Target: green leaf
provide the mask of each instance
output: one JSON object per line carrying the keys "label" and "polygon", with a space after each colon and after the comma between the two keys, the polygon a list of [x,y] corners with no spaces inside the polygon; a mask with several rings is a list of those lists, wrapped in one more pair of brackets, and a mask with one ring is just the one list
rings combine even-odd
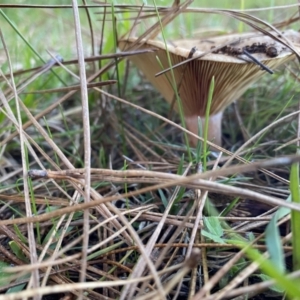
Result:
{"label": "green leaf", "polygon": [[297,280],[289,278],[283,273],[278,269],[277,265],[270,260],[265,258],[258,250],[248,247],[248,243],[243,242],[239,241],[228,241],[234,243],[244,249],[248,257],[253,261],[257,263],[264,274],[275,280],[279,287],[285,290],[289,298],[294,299],[299,299],[300,291],[300,286]]}
{"label": "green leaf", "polygon": [[218,243],[224,244],[225,243],[223,239],[216,235],[210,233],[205,230],[201,230],[201,234],[206,237],[215,242]]}
{"label": "green leaf", "polygon": [[[280,207],[277,211],[272,218],[267,227],[265,231],[266,240],[266,244],[268,252],[269,252],[271,261],[275,264],[277,265],[278,269],[282,272],[284,272],[286,268],[285,263],[284,252],[282,247],[280,233],[277,225],[277,221],[286,215],[290,212],[290,209],[284,207]],[[289,201],[289,198],[286,200]]]}
{"label": "green leaf", "polygon": [[168,206],[168,201],[164,194],[164,192],[160,189],[158,189],[158,192],[160,196],[160,198],[165,208]]}
{"label": "green leaf", "polygon": [[220,223],[218,218],[214,217],[205,217],[204,220],[204,224],[207,230],[211,233],[219,237],[223,236],[223,229]]}
{"label": "green leaf", "polygon": [[[255,275],[263,281],[267,281],[272,280],[274,279],[269,276],[264,274],[257,274],[259,275]],[[275,285],[271,286],[270,289],[274,291],[279,293],[283,293],[284,291],[285,290]]]}
{"label": "green leaf", "polygon": [[11,274],[6,273],[3,269],[11,266],[7,263],[3,261],[0,261],[0,286],[7,285],[9,284],[11,280],[10,281],[10,276]]}
{"label": "green leaf", "polygon": [[9,245],[14,254],[21,260],[25,262],[27,262],[27,259],[22,250],[16,242],[12,241],[11,242],[10,240]]}
{"label": "green leaf", "polygon": [[15,223],[14,225],[14,229],[16,233],[16,234],[21,241],[22,243],[27,244],[27,240],[26,238],[19,229],[19,228]]}
{"label": "green leaf", "polygon": [[222,239],[223,233],[223,229],[220,223],[218,218],[214,217],[205,217],[204,219],[204,223],[206,230],[205,229],[201,230],[201,233],[202,235],[207,237],[215,242],[224,244],[226,242]]}
{"label": "green leaf", "polygon": [[[300,212],[293,210],[291,212],[291,223],[292,231],[293,261],[293,268],[295,271],[300,269],[300,230],[299,226],[300,222]],[[291,168],[290,179],[290,188],[292,197],[292,201],[299,204],[300,202],[299,180],[299,164],[293,164]]]}

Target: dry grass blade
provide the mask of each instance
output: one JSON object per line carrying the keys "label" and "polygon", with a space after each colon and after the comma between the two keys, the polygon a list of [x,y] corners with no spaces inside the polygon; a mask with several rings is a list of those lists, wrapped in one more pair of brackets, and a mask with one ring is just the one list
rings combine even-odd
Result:
{"label": "dry grass blade", "polygon": [[[296,155],[275,158],[257,162],[250,163],[245,165],[240,165],[224,168],[220,170],[212,170],[204,173],[188,176],[184,181],[192,183],[198,179],[208,179],[211,177],[229,176],[234,174],[250,172],[262,168],[266,168],[274,166],[287,166],[299,161],[300,161],[300,155],[296,154]],[[149,179],[160,180],[164,179],[167,180],[175,179],[182,176],[167,173],[143,170],[129,170],[125,171],[102,169],[91,169],[92,180],[108,180],[106,181],[122,179],[121,180],[129,181],[132,178],[137,181],[139,177],[141,182],[145,182]],[[59,171],[33,170],[29,170],[28,175],[33,179],[53,179],[57,180],[70,179],[70,180],[83,179],[84,169],[69,169],[71,170]]]}
{"label": "dry grass blade", "polygon": [[[213,171],[202,174],[197,174],[187,177],[169,174],[165,175],[157,176],[154,182],[161,182],[162,178],[170,179],[166,183],[155,185],[151,187],[141,189],[134,192],[127,193],[123,195],[112,196],[100,199],[96,196],[95,201],[61,209],[55,212],[48,213],[34,217],[16,219],[12,220],[0,221],[0,225],[15,224],[26,222],[30,222],[43,221],[59,215],[84,209],[103,203],[105,203],[117,200],[123,197],[134,196],[150,191],[171,186],[183,184],[193,188],[203,188],[212,191],[218,190],[220,193],[229,194],[242,197],[248,197],[254,200],[263,202],[272,205],[277,205],[286,207],[297,210],[300,210],[298,205],[275,198],[266,196],[247,190],[228,186],[223,184],[207,181],[200,179],[206,176],[218,176],[218,171]],[[271,164],[268,160],[265,164],[258,163],[251,165],[234,167],[230,168],[232,173],[236,173],[242,170],[248,170],[246,171],[254,170],[262,166],[269,166],[276,162],[285,165],[290,164],[296,161],[299,161],[300,157],[297,155],[292,157],[280,159],[274,159]],[[75,183],[79,181],[75,177],[64,174],[63,176],[59,175],[55,179],[65,179]],[[133,174],[142,174],[147,171],[134,171]],[[47,172],[42,170],[42,177],[47,176]],[[126,181],[123,172],[121,181]],[[228,170],[223,170],[221,174],[228,173]],[[135,179],[137,182],[141,175],[140,175]],[[144,178],[139,182],[144,182]],[[149,183],[149,178],[145,181]],[[113,171],[117,174],[119,171]],[[112,180],[111,176],[108,180]],[[41,176],[38,170],[38,175]]]}
{"label": "dry grass blade", "polygon": [[[72,85],[74,86],[70,86],[62,88],[57,88],[45,90],[41,90],[28,92],[24,92],[21,94],[40,94],[51,93],[64,92],[68,92],[74,90],[80,90],[82,86],[78,85]],[[95,87],[99,87],[107,85],[115,84],[118,81],[113,80],[110,80],[106,81],[93,83],[89,83],[87,84],[87,88],[90,89]]]}
{"label": "dry grass blade", "polygon": [[[80,75],[80,86],[82,106],[82,114],[84,134],[84,165],[85,169],[84,184],[84,200],[86,203],[90,202],[90,196],[91,180],[90,176],[91,160],[91,147],[90,118],[87,85],[87,81],[85,67],[83,45],[81,33],[81,28],[78,5],[76,0],[72,1],[73,8],[75,28],[77,49],[78,58]],[[89,229],[89,209],[84,210],[84,226],[83,231],[84,237],[82,247],[82,260],[80,276],[80,281],[85,283],[86,279],[87,257],[87,250],[89,243],[89,237],[88,233]],[[83,293],[81,293],[79,299],[83,299]]]}
{"label": "dry grass blade", "polygon": [[[84,61],[87,63],[90,62],[95,62],[103,60],[118,58],[124,58],[129,56],[142,54],[144,53],[156,51],[153,49],[148,49],[146,50],[138,50],[132,51],[107,54],[85,57]],[[15,77],[26,73],[35,72],[43,70],[45,71],[45,66],[41,66],[43,67],[36,67],[24,70],[20,70],[13,73]],[[78,64],[78,59],[71,59],[73,60],[60,61],[60,63],[58,63],[52,60],[48,62],[53,62],[53,66],[68,65]],[[5,78],[10,78],[11,74],[5,74]],[[0,78],[0,82],[4,79]]]}
{"label": "dry grass blade", "polygon": [[[22,164],[24,183],[24,191],[26,210],[26,215],[31,217],[32,212],[29,189],[28,179],[27,175],[25,171],[26,167],[26,162],[28,158],[26,155],[25,142],[26,138],[24,137],[23,132],[20,130],[18,131],[21,144],[21,154]],[[19,103],[18,93],[17,92],[12,71],[12,66],[9,53],[3,36],[2,31],[0,31],[0,35],[2,43],[4,47],[6,56],[9,64],[9,68],[11,73],[11,82],[14,94],[15,104],[16,104],[17,116],[18,128],[22,128],[22,121]],[[37,252],[36,241],[34,231],[33,224],[27,224],[28,239],[30,252],[30,259],[31,263],[37,263]],[[37,269],[32,273],[28,287],[39,288],[39,273]],[[34,299],[38,299],[40,298],[34,295]]]}

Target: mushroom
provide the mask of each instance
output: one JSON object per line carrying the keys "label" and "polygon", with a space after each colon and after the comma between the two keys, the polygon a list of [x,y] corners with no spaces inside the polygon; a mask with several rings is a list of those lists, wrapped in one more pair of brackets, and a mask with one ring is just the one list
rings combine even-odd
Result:
{"label": "mushroom", "polygon": [[[167,44],[172,66],[182,63],[193,55],[194,59],[173,69],[176,83],[181,100],[187,129],[198,135],[198,116],[204,125],[206,108],[210,83],[213,75],[215,79],[215,85],[210,110],[208,133],[208,140],[221,146],[221,125],[223,111],[229,104],[240,97],[250,85],[259,79],[267,72],[290,60],[293,56],[293,52],[287,47],[268,36],[258,33],[246,33],[242,34],[234,34],[202,39],[183,39],[173,41]],[[166,72],[162,75],[156,77],[155,75],[165,69],[169,68],[166,46],[164,42],[157,40],[139,40],[135,37],[119,41],[119,46],[122,50],[136,48],[153,48],[158,51],[129,57],[145,75],[146,77],[170,104],[174,101],[174,91],[171,84],[172,80],[171,72]],[[280,38],[284,37],[294,44],[300,42],[300,34],[292,29],[280,34],[272,33]],[[192,138],[191,142],[195,147],[198,139]]]}

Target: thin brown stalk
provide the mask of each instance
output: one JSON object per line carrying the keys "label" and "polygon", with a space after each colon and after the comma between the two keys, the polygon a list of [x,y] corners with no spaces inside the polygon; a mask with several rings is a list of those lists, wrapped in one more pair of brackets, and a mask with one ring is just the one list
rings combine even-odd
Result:
{"label": "thin brown stalk", "polygon": [[[24,194],[26,213],[27,216],[32,216],[31,202],[30,198],[28,177],[26,170],[27,162],[26,164],[27,159],[25,145],[25,139],[23,135],[21,129],[17,132],[19,133],[21,152],[22,165],[24,182],[23,181],[24,190]],[[14,80],[12,69],[12,65],[10,57],[5,41],[2,31],[0,29],[0,35],[5,52],[6,58],[7,58],[11,75],[11,84],[12,84],[17,113],[17,117],[19,128],[22,128],[22,121],[18,95]],[[30,252],[30,262],[34,264],[37,262],[36,240],[35,237],[33,224],[28,223],[27,226],[28,239]],[[36,270],[32,272],[30,282],[28,289],[32,285],[33,288],[39,288],[39,272],[40,271]],[[37,300],[41,298],[38,296],[32,297]]]}

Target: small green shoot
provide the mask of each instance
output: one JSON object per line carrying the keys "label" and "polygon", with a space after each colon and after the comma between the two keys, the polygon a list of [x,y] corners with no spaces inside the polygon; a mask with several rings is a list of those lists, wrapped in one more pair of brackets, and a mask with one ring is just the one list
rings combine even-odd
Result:
{"label": "small green shoot", "polygon": [[168,199],[166,198],[162,189],[158,189],[158,194],[159,192],[160,199],[165,208],[167,208],[168,204]]}
{"label": "small green shoot", "polygon": [[235,199],[231,201],[229,205],[220,213],[220,216],[224,217],[227,216],[228,212],[229,214],[230,212],[236,205],[240,200],[240,199],[241,198],[237,197]]}
{"label": "small green shoot", "polygon": [[19,228],[15,223],[14,226],[13,225],[16,234],[22,243],[26,244],[27,245],[28,243],[26,238],[22,233]]}
{"label": "small green shoot", "polygon": [[204,224],[206,229],[202,229],[201,232],[202,235],[218,243],[223,244],[225,243],[224,239],[222,237],[224,232],[219,220],[215,217],[205,217],[204,220]]}
{"label": "small green shoot", "polygon": [[28,261],[22,250],[19,246],[15,241],[11,241],[10,240],[9,245],[12,251],[16,256],[16,257],[25,262],[29,262]]}
{"label": "small green shoot", "polygon": [[[5,268],[11,267],[11,265],[5,262],[1,261],[0,262],[0,286],[8,285],[12,283],[13,283],[13,281],[11,275],[13,274],[5,272]],[[16,292],[22,291],[27,284],[28,283],[24,283],[22,284],[16,285],[6,290],[5,294],[18,293]],[[16,280],[15,283],[19,281],[21,281],[29,277],[31,275],[24,275]]]}
{"label": "small green shoot", "polygon": [[215,84],[215,81],[214,76],[213,76],[210,83],[206,109],[205,118],[204,138],[203,149],[203,168],[204,172],[206,171],[207,167],[207,144],[209,121],[210,110],[212,101]]}
{"label": "small green shoot", "polygon": [[[197,142],[196,153],[196,163],[199,163],[201,160],[202,147],[202,143],[199,139]],[[203,131],[201,119],[202,118],[198,117],[198,134],[199,136],[203,136]]]}

